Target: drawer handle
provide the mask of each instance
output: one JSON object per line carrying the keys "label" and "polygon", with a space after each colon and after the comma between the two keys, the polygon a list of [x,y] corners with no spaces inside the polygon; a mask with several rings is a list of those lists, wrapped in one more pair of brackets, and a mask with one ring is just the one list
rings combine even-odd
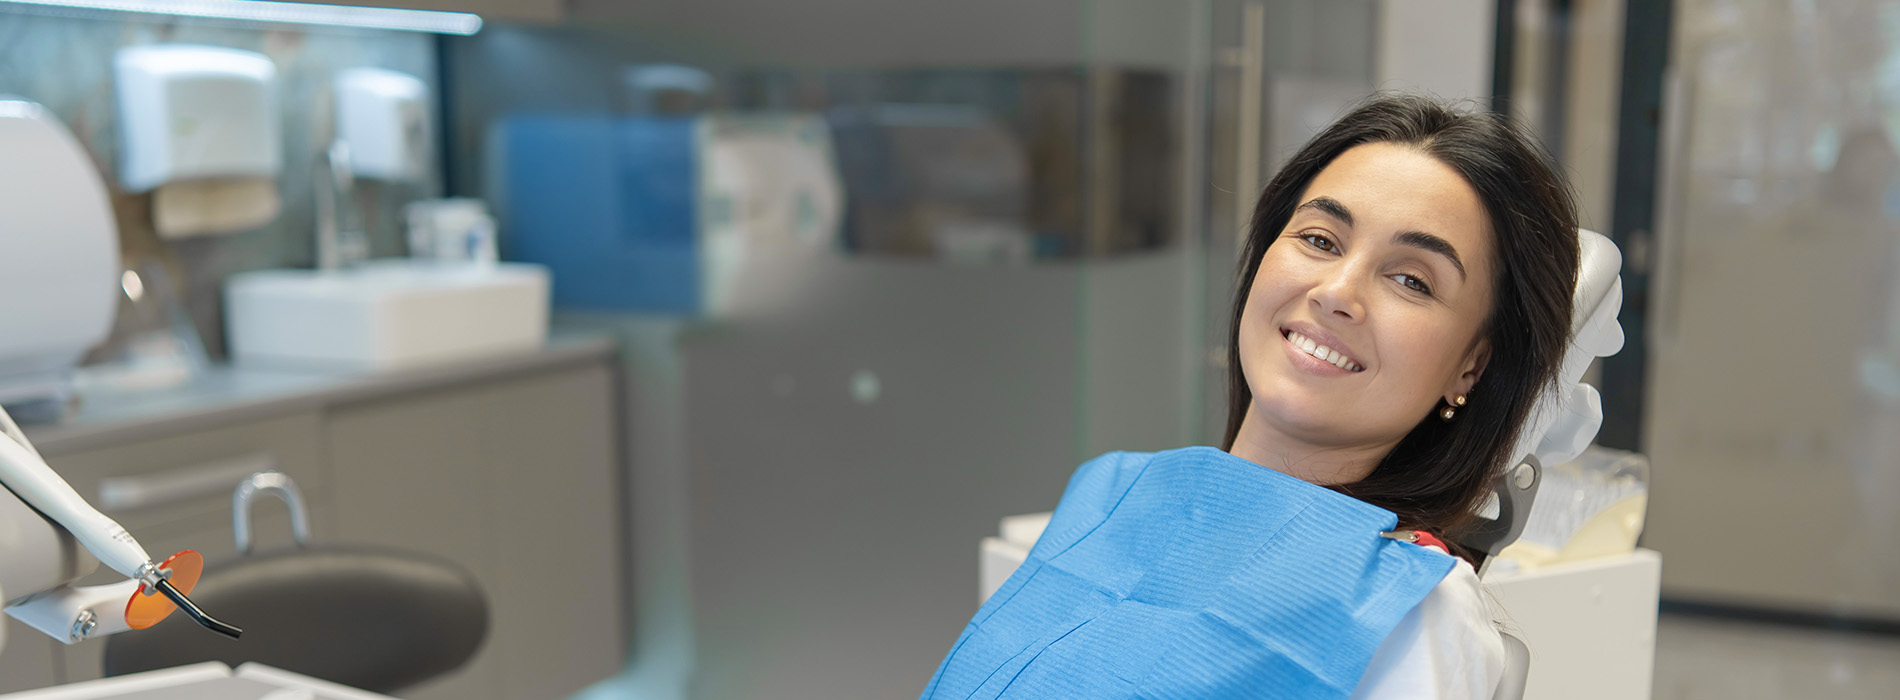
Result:
{"label": "drawer handle", "polygon": [[104,511],[128,511],[178,503],[214,494],[224,494],[255,473],[275,470],[278,462],[272,454],[259,453],[148,475],[104,478],[100,481],[98,505]]}

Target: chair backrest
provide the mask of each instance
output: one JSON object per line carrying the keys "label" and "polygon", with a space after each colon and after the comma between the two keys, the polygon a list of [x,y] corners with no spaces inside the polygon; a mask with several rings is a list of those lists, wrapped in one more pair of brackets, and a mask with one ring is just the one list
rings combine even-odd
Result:
{"label": "chair backrest", "polygon": [[[1602,421],[1601,402],[1595,388],[1580,381],[1594,359],[1619,352],[1625,339],[1618,318],[1622,301],[1620,252],[1609,239],[1593,231],[1579,230],[1580,266],[1573,304],[1572,336],[1556,383],[1543,392],[1516,445],[1514,462],[1493,490],[1495,509],[1480,526],[1460,538],[1460,543],[1485,554],[1486,568],[1493,557],[1517,539],[1522,532],[1541,482],[1543,466],[1562,464],[1576,458],[1594,440]],[[1525,692],[1531,655],[1526,643],[1510,633],[1502,633],[1506,657],[1505,673],[1492,700],[1520,700]]]}
{"label": "chair backrest", "polygon": [[1517,637],[1507,632],[1501,634],[1506,654],[1506,662],[1505,671],[1493,695],[1491,700],[1522,700],[1527,683],[1530,654],[1527,644]]}
{"label": "chair backrest", "polygon": [[111,636],[104,652],[104,671],[109,676],[215,660],[234,667],[252,661],[379,693],[391,693],[439,676],[464,664],[479,649],[488,628],[487,602],[473,577],[455,564],[417,553],[364,548],[293,549],[209,566],[191,595],[195,601],[244,627],[245,635],[236,641],[208,634],[176,615],[143,632]]}

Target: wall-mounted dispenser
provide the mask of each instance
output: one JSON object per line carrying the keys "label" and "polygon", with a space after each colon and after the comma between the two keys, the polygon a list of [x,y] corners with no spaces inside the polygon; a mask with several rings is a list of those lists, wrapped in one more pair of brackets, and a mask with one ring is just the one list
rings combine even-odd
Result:
{"label": "wall-mounted dispenser", "polygon": [[376,68],[355,68],[340,72],[335,79],[336,138],[348,144],[351,171],[355,177],[397,181],[420,180],[428,169],[432,133],[428,117],[429,108],[427,87],[420,79],[404,73]]}
{"label": "wall-mounted dispenser", "polygon": [[163,44],[124,48],[114,58],[122,142],[120,179],[127,192],[154,191],[154,224],[161,236],[174,237],[237,232],[274,220],[281,206],[274,180],[282,164],[279,116],[275,101],[275,65],[263,54],[214,46]]}

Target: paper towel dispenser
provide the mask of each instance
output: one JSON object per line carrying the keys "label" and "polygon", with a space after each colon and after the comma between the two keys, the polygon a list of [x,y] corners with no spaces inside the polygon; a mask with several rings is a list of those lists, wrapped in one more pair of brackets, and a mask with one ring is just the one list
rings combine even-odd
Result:
{"label": "paper towel dispenser", "polygon": [[428,171],[431,136],[427,87],[419,78],[400,72],[375,68],[354,68],[339,72],[335,81],[336,138],[348,144],[352,172],[355,177],[397,181],[417,181]]}
{"label": "paper towel dispenser", "polygon": [[275,66],[267,57],[254,52],[211,46],[173,44],[129,47],[118,51],[115,61],[121,127],[124,138],[120,178],[127,191],[143,193],[169,181],[197,178],[254,175],[274,176],[282,165],[282,149],[274,97]]}
{"label": "paper towel dispenser", "polygon": [[121,48],[114,61],[122,146],[119,179],[127,192],[154,191],[154,225],[162,236],[183,236],[233,232],[261,225],[275,218],[280,206],[274,180],[283,163],[278,111],[275,96],[275,65],[263,54],[229,48],[184,44],[163,44]]}

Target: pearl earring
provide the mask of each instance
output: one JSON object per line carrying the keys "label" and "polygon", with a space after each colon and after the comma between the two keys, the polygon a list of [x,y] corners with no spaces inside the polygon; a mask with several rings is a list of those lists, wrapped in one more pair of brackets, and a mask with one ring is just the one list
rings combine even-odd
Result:
{"label": "pearl earring", "polygon": [[1443,420],[1448,422],[1454,419],[1456,414],[1457,408],[1465,406],[1467,402],[1467,395],[1463,394],[1456,394],[1448,403],[1448,405],[1439,412],[1439,417]]}

